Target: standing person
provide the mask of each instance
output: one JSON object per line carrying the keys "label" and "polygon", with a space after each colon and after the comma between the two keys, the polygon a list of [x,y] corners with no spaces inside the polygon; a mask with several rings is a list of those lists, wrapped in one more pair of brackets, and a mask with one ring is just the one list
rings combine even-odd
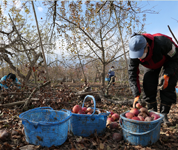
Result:
{"label": "standing person", "polygon": [[0,81],[0,85],[1,89],[5,88],[3,89],[8,89],[10,86],[15,85],[19,90],[21,88],[20,85],[21,84],[16,77],[16,75],[11,73],[8,73],[10,74],[3,76],[5,77],[2,77]]}
{"label": "standing person", "polygon": [[[131,38],[129,42],[129,52],[130,58],[128,74],[129,72],[129,81],[131,89],[135,98],[133,103],[133,107],[135,107],[136,103],[139,102],[141,92],[139,80],[139,64],[145,66],[146,68],[143,80],[143,99],[147,104],[148,109],[152,109],[157,112],[157,103],[156,99],[157,91],[157,86],[159,86],[160,97],[161,101],[160,107],[160,111],[164,116],[163,120],[165,125],[170,125],[170,122],[168,120],[167,115],[169,112],[172,104],[176,102],[176,98],[175,87],[177,82],[178,76],[178,46],[173,42],[171,38],[163,34],[158,33],[153,35],[145,33],[146,34],[134,34]],[[160,75],[161,73],[161,77],[159,77]]]}
{"label": "standing person", "polygon": [[114,66],[111,66],[111,68],[108,73],[109,80],[108,83],[109,84],[111,80],[112,79],[110,78],[114,76],[113,81],[112,81],[114,86],[115,82],[114,84],[115,80],[115,77]]}

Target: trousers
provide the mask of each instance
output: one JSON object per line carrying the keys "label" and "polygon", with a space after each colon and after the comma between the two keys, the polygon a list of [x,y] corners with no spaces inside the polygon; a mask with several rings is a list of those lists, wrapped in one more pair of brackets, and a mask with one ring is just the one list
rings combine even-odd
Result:
{"label": "trousers", "polygon": [[160,93],[161,104],[165,105],[170,106],[174,103],[176,103],[176,96],[175,87],[177,83],[178,75],[178,73],[174,73],[176,74],[170,76],[169,79],[168,85],[166,89],[162,90],[158,90],[158,86],[159,76],[161,69],[162,68],[154,69],[155,70],[151,69],[145,68],[145,71],[143,81],[143,91],[144,89],[143,98],[147,103],[152,103],[156,102],[156,97],[158,92],[160,92],[159,95]]}

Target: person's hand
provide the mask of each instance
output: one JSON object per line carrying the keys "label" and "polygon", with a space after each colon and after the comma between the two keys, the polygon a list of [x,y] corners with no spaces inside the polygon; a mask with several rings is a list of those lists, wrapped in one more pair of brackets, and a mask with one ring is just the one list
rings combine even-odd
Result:
{"label": "person's hand", "polygon": [[138,96],[134,98],[133,107],[134,109],[136,106],[136,105],[138,102],[140,98],[139,94]]}
{"label": "person's hand", "polygon": [[146,105],[146,101],[140,98],[139,94],[137,97],[135,97],[133,104],[133,108],[136,108],[136,104],[138,103],[143,107],[147,106]]}
{"label": "person's hand", "polygon": [[166,89],[168,85],[169,80],[169,76],[165,75],[161,77],[160,77],[159,82],[158,86],[159,84],[159,89],[162,90]]}

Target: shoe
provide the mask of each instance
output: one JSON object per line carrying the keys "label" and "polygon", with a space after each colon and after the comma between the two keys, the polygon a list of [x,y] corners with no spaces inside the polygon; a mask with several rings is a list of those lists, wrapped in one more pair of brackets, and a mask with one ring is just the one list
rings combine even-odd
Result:
{"label": "shoe", "polygon": [[167,114],[169,113],[171,107],[167,105],[161,104],[160,107],[160,113],[164,116],[163,120],[163,124],[169,127],[170,125],[171,127],[171,124],[168,120]]}

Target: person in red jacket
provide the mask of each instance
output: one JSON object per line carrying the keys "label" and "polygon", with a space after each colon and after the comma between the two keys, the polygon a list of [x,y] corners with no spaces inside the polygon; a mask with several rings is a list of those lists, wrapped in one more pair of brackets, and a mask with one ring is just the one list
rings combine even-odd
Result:
{"label": "person in red jacket", "polygon": [[139,63],[145,67],[145,71],[143,81],[143,96],[142,100],[146,102],[148,109],[152,109],[153,111],[157,111],[157,102],[156,97],[159,90],[161,102],[160,107],[160,111],[164,116],[163,120],[166,125],[170,125],[170,122],[168,120],[167,115],[169,112],[172,104],[176,102],[176,98],[175,87],[177,82],[178,76],[178,47],[172,40],[169,36],[160,33],[154,34],[134,34],[131,38],[129,42],[129,51],[130,59],[128,72],[129,74],[129,79],[130,87],[132,91],[135,98],[133,104],[134,108],[137,102],[142,102],[140,98],[141,92],[139,80]]}

